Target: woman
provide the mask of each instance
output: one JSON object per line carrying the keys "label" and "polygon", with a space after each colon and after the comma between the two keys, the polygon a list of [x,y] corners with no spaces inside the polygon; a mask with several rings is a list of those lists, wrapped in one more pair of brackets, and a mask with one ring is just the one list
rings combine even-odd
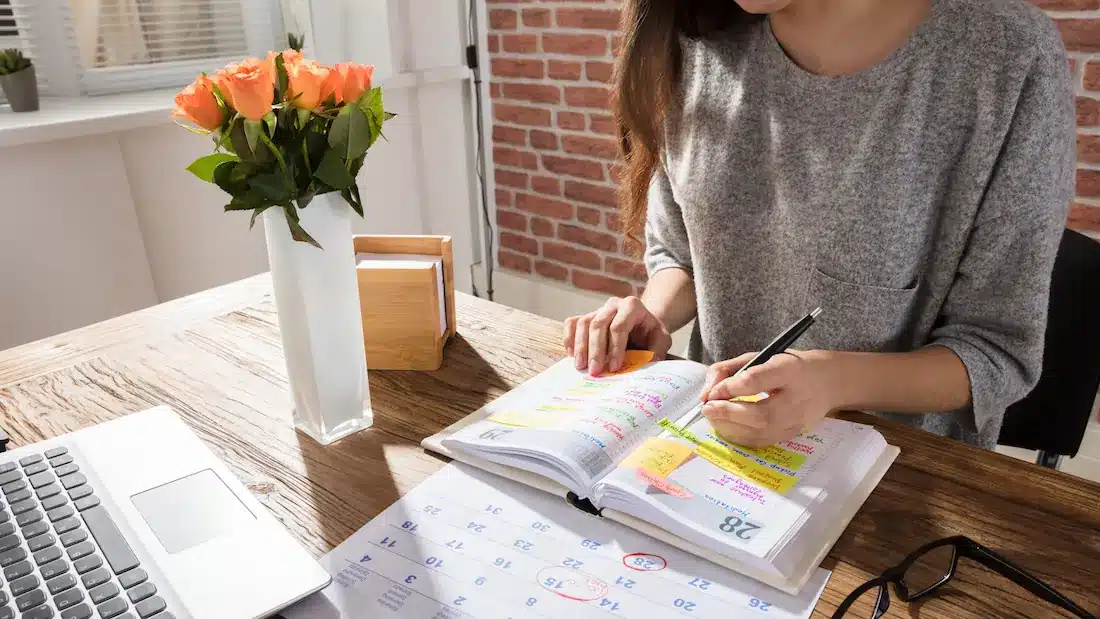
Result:
{"label": "woman", "polygon": [[[667,354],[671,333],[696,318],[687,356],[713,366],[703,397],[705,413],[722,436],[734,442],[759,446],[787,439],[837,409],[871,410],[988,449],[996,443],[1005,408],[1028,393],[1040,373],[1050,274],[1074,187],[1074,101],[1063,46],[1049,18],[1023,0],[625,0],[626,34],[618,68],[616,108],[626,163],[620,184],[625,232],[644,236],[648,282],[642,298],[611,299],[598,311],[566,320],[564,342],[579,368],[595,374],[618,367],[628,346]],[[730,379],[759,348],[816,305],[825,311],[792,351]],[[759,391],[773,396],[759,403],[729,401]]]}

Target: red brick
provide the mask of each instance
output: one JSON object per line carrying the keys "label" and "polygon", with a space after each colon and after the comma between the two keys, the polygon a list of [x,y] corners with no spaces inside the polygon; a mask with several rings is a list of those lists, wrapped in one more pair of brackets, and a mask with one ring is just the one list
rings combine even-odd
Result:
{"label": "red brick", "polygon": [[552,54],[558,54],[582,56],[603,56],[607,53],[608,45],[608,38],[603,35],[544,33],[542,37],[542,47],[544,52]]}
{"label": "red brick", "polygon": [[575,112],[557,112],[557,126],[564,129],[575,130],[585,130],[585,118],[583,114]]}
{"label": "red brick", "polygon": [[608,164],[608,174],[610,179],[612,183],[618,185],[620,181],[621,175],[623,172],[621,165],[617,163]]}
{"label": "red brick", "polygon": [[535,239],[516,233],[508,231],[500,231],[499,235],[501,248],[502,247],[529,254],[538,255],[538,243]]}
{"label": "red brick", "polygon": [[550,132],[538,130],[532,130],[530,133],[530,143],[532,147],[542,150],[558,150],[558,139],[556,134]]}
{"label": "red brick", "polygon": [[491,61],[491,74],[496,77],[508,77],[543,78],[545,75],[545,66],[543,60],[525,59],[499,58],[493,58]]}
{"label": "red brick", "polygon": [[501,185],[523,189],[526,189],[528,181],[528,174],[500,169],[495,170],[495,171],[495,182]]}
{"label": "red brick", "polygon": [[1065,47],[1069,51],[1091,52],[1100,51],[1100,19],[1056,19],[1055,23],[1060,31]]}
{"label": "red brick", "polygon": [[498,83],[490,83],[490,96],[492,99],[496,99],[500,98],[501,94],[501,85]]}
{"label": "red brick", "polygon": [[578,177],[593,180],[604,180],[604,169],[598,162],[542,154],[542,162],[545,169],[555,174]]}
{"label": "red brick", "polygon": [[605,226],[608,230],[615,232],[619,232],[621,231],[619,218],[617,213],[608,212],[604,214]]}
{"label": "red brick", "polygon": [[580,107],[608,109],[610,90],[604,87],[567,86],[565,89],[565,100],[568,105],[574,107]]}
{"label": "red brick", "polygon": [[540,260],[535,262],[535,271],[538,275],[549,278],[561,281],[566,281],[568,277],[568,269],[560,265],[550,262]]}
{"label": "red brick", "polygon": [[537,195],[522,193],[517,193],[515,201],[516,207],[521,210],[553,218],[568,220],[573,218],[573,206],[567,203]]}
{"label": "red brick", "polygon": [[601,275],[574,270],[572,273],[571,281],[577,288],[604,293],[617,296],[627,296],[633,294],[634,288],[631,284],[625,281],[611,278]]}
{"label": "red brick", "polygon": [[589,119],[590,125],[590,130],[597,133],[612,135],[617,135],[618,131],[617,125],[611,116],[592,114]]}
{"label": "red brick", "polygon": [[538,169],[538,164],[536,155],[532,152],[519,150],[498,146],[493,148],[493,159],[496,164],[519,168],[532,169]]}
{"label": "red brick", "polygon": [[559,103],[561,99],[560,87],[554,85],[540,84],[516,83],[505,83],[502,85],[503,93],[502,91],[503,98],[510,99],[528,101],[538,103]]}
{"label": "red brick", "polygon": [[1077,97],[1076,104],[1076,121],[1079,126],[1089,126],[1100,125],[1100,100],[1084,97]]}
{"label": "red brick", "polygon": [[592,269],[599,269],[601,261],[599,255],[590,250],[544,240],[542,256],[546,258],[565,263],[584,267]]}
{"label": "red brick", "polygon": [[620,25],[620,14],[618,9],[572,8],[563,7],[556,10],[556,22],[559,27],[569,28],[590,29],[617,31]]}
{"label": "red brick", "polygon": [[502,249],[498,251],[498,261],[501,267],[508,269],[530,273],[532,270],[532,261],[530,257],[510,252]]}
{"label": "red brick", "polygon": [[1083,85],[1086,90],[1100,91],[1100,62],[1090,61],[1085,64],[1083,75]]}
{"label": "red brick", "polygon": [[492,9],[488,11],[489,27],[493,30],[515,30],[518,24],[518,14],[515,10],[505,9]]}
{"label": "red brick", "polygon": [[549,27],[551,23],[550,9],[537,8],[523,9],[522,16],[523,24],[528,27],[542,28]]}
{"label": "red brick", "polygon": [[1031,2],[1043,10],[1054,11],[1068,11],[1091,10],[1100,8],[1100,0],[1031,0]]}
{"label": "red brick", "polygon": [[1100,136],[1092,135],[1079,135],[1077,137],[1077,158],[1078,162],[1093,163],[1100,163]]}
{"label": "red brick", "polygon": [[501,47],[505,52],[514,53],[536,53],[538,50],[538,39],[537,35],[529,34],[505,34],[501,36]]}
{"label": "red brick", "polygon": [[561,183],[558,179],[544,176],[531,176],[531,187],[535,192],[546,195],[557,196],[561,196]]}
{"label": "red brick", "polygon": [[500,50],[500,40],[499,35],[491,34],[487,37],[488,47],[489,53],[498,53]]}
{"label": "red brick", "polygon": [[522,125],[535,126],[550,126],[551,122],[551,112],[547,109],[498,103],[493,105],[493,111],[494,119],[499,121]]}
{"label": "red brick", "polygon": [[605,260],[605,272],[609,273],[618,277],[640,281],[645,281],[647,278],[647,273],[643,264],[636,262],[608,256]]}
{"label": "red brick", "polygon": [[498,207],[503,206],[511,206],[513,202],[513,197],[510,191],[498,188],[495,191],[495,202]]}
{"label": "red brick", "polygon": [[566,180],[564,187],[565,197],[569,199],[612,208],[618,206],[617,193],[616,188],[593,185],[589,183],[571,180]]}
{"label": "red brick", "polygon": [[1077,169],[1076,174],[1076,193],[1078,197],[1100,198],[1100,171],[1084,169]]}
{"label": "red brick", "polygon": [[564,152],[612,160],[616,159],[618,155],[618,145],[614,139],[571,135],[562,135],[562,145]]}
{"label": "red brick", "polygon": [[522,232],[526,232],[528,228],[526,215],[510,210],[501,209],[497,208],[497,224],[501,227]]}
{"label": "red brick", "polygon": [[603,82],[608,83],[612,81],[613,68],[613,64],[608,62],[594,61],[588,61],[585,67],[586,76],[588,80]]}
{"label": "red brick", "polygon": [[492,138],[494,142],[500,142],[518,145],[525,145],[527,141],[526,130],[498,125],[493,125]]}
{"label": "red brick", "polygon": [[537,236],[544,237],[553,237],[555,234],[555,224],[548,220],[537,217],[533,217],[531,223],[531,232]]}
{"label": "red brick", "polygon": [[583,223],[595,226],[600,224],[601,219],[601,215],[600,211],[589,207],[577,206],[577,219]]}
{"label": "red brick", "polygon": [[1085,204],[1075,202],[1070,205],[1069,216],[1067,226],[1075,230],[1081,231],[1100,232],[1100,206]]}
{"label": "red brick", "polygon": [[548,60],[547,74],[550,78],[558,80],[570,80],[575,81],[581,79],[582,70],[582,66],[579,62],[575,62],[556,60]]}
{"label": "red brick", "polygon": [[605,251],[618,251],[618,239],[612,235],[597,231],[570,225],[562,223],[558,227],[558,237],[559,239]]}

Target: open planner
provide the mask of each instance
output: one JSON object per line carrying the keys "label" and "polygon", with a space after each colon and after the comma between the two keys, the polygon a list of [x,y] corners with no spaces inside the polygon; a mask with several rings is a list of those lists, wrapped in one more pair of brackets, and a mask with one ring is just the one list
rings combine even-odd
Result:
{"label": "open planner", "polygon": [[707,366],[682,360],[651,362],[651,353],[629,350],[622,370],[595,378],[574,368],[567,358],[443,431],[424,440],[423,447],[459,461],[566,498],[577,507],[615,521],[786,592],[799,592],[899,453],[873,427],[832,418],[786,442],[757,450],[726,443],[712,429],[704,416],[685,427],[697,412]]}

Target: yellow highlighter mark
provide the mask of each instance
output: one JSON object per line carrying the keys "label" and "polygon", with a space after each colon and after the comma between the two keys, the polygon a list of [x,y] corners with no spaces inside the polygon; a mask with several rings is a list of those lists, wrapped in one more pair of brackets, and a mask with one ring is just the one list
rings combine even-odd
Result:
{"label": "yellow highlighter mark", "polygon": [[673,440],[654,437],[648,439],[622,462],[620,466],[641,469],[660,478],[666,477],[690,457],[693,452],[692,447]]}
{"label": "yellow highlighter mark", "polygon": [[619,370],[611,372],[605,372],[604,375],[615,375],[628,373],[636,370],[644,366],[653,360],[654,354],[652,351],[635,350],[626,350],[624,357],[623,362]]}
{"label": "yellow highlighter mark", "polygon": [[548,429],[549,428],[559,428],[568,421],[568,417],[563,416],[557,411],[531,410],[518,410],[514,411],[504,411],[492,414],[488,419],[499,424],[519,427]]}
{"label": "yellow highlighter mark", "polygon": [[747,448],[741,448],[746,452],[751,454],[764,461],[774,464],[791,471],[798,471],[806,461],[806,455],[800,454],[783,448],[776,445],[772,445],[762,448],[753,449]]}
{"label": "yellow highlighter mark", "polygon": [[798,478],[775,470],[751,459],[712,440],[707,440],[697,446],[697,453],[706,460],[728,472],[758,484],[783,495],[797,482]]}

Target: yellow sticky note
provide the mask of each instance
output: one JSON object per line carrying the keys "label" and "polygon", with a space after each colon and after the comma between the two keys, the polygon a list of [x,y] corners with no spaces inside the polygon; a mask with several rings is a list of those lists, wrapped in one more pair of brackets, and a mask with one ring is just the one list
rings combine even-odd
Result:
{"label": "yellow sticky note", "polygon": [[488,419],[496,423],[517,427],[540,428],[560,428],[566,420],[559,412],[553,411],[527,410],[517,410],[515,411],[504,411],[492,414]]}
{"label": "yellow sticky note", "polygon": [[639,369],[653,360],[654,354],[652,351],[635,350],[626,350],[622,365],[619,370],[612,372],[605,372],[605,375],[614,375],[627,373]]}
{"label": "yellow sticky note", "polygon": [[661,438],[653,437],[648,439],[622,462],[620,466],[640,469],[662,478],[666,477],[691,456],[693,452],[692,447],[672,440]]}
{"label": "yellow sticky note", "polygon": [[780,494],[785,494],[798,481],[797,477],[787,475],[763,465],[712,440],[708,440],[697,446],[697,453],[706,460],[728,472],[743,478]]}
{"label": "yellow sticky note", "polygon": [[777,445],[772,445],[767,447],[755,449],[743,448],[743,450],[761,459],[792,471],[796,471],[800,469],[807,459],[806,455],[785,449]]}

